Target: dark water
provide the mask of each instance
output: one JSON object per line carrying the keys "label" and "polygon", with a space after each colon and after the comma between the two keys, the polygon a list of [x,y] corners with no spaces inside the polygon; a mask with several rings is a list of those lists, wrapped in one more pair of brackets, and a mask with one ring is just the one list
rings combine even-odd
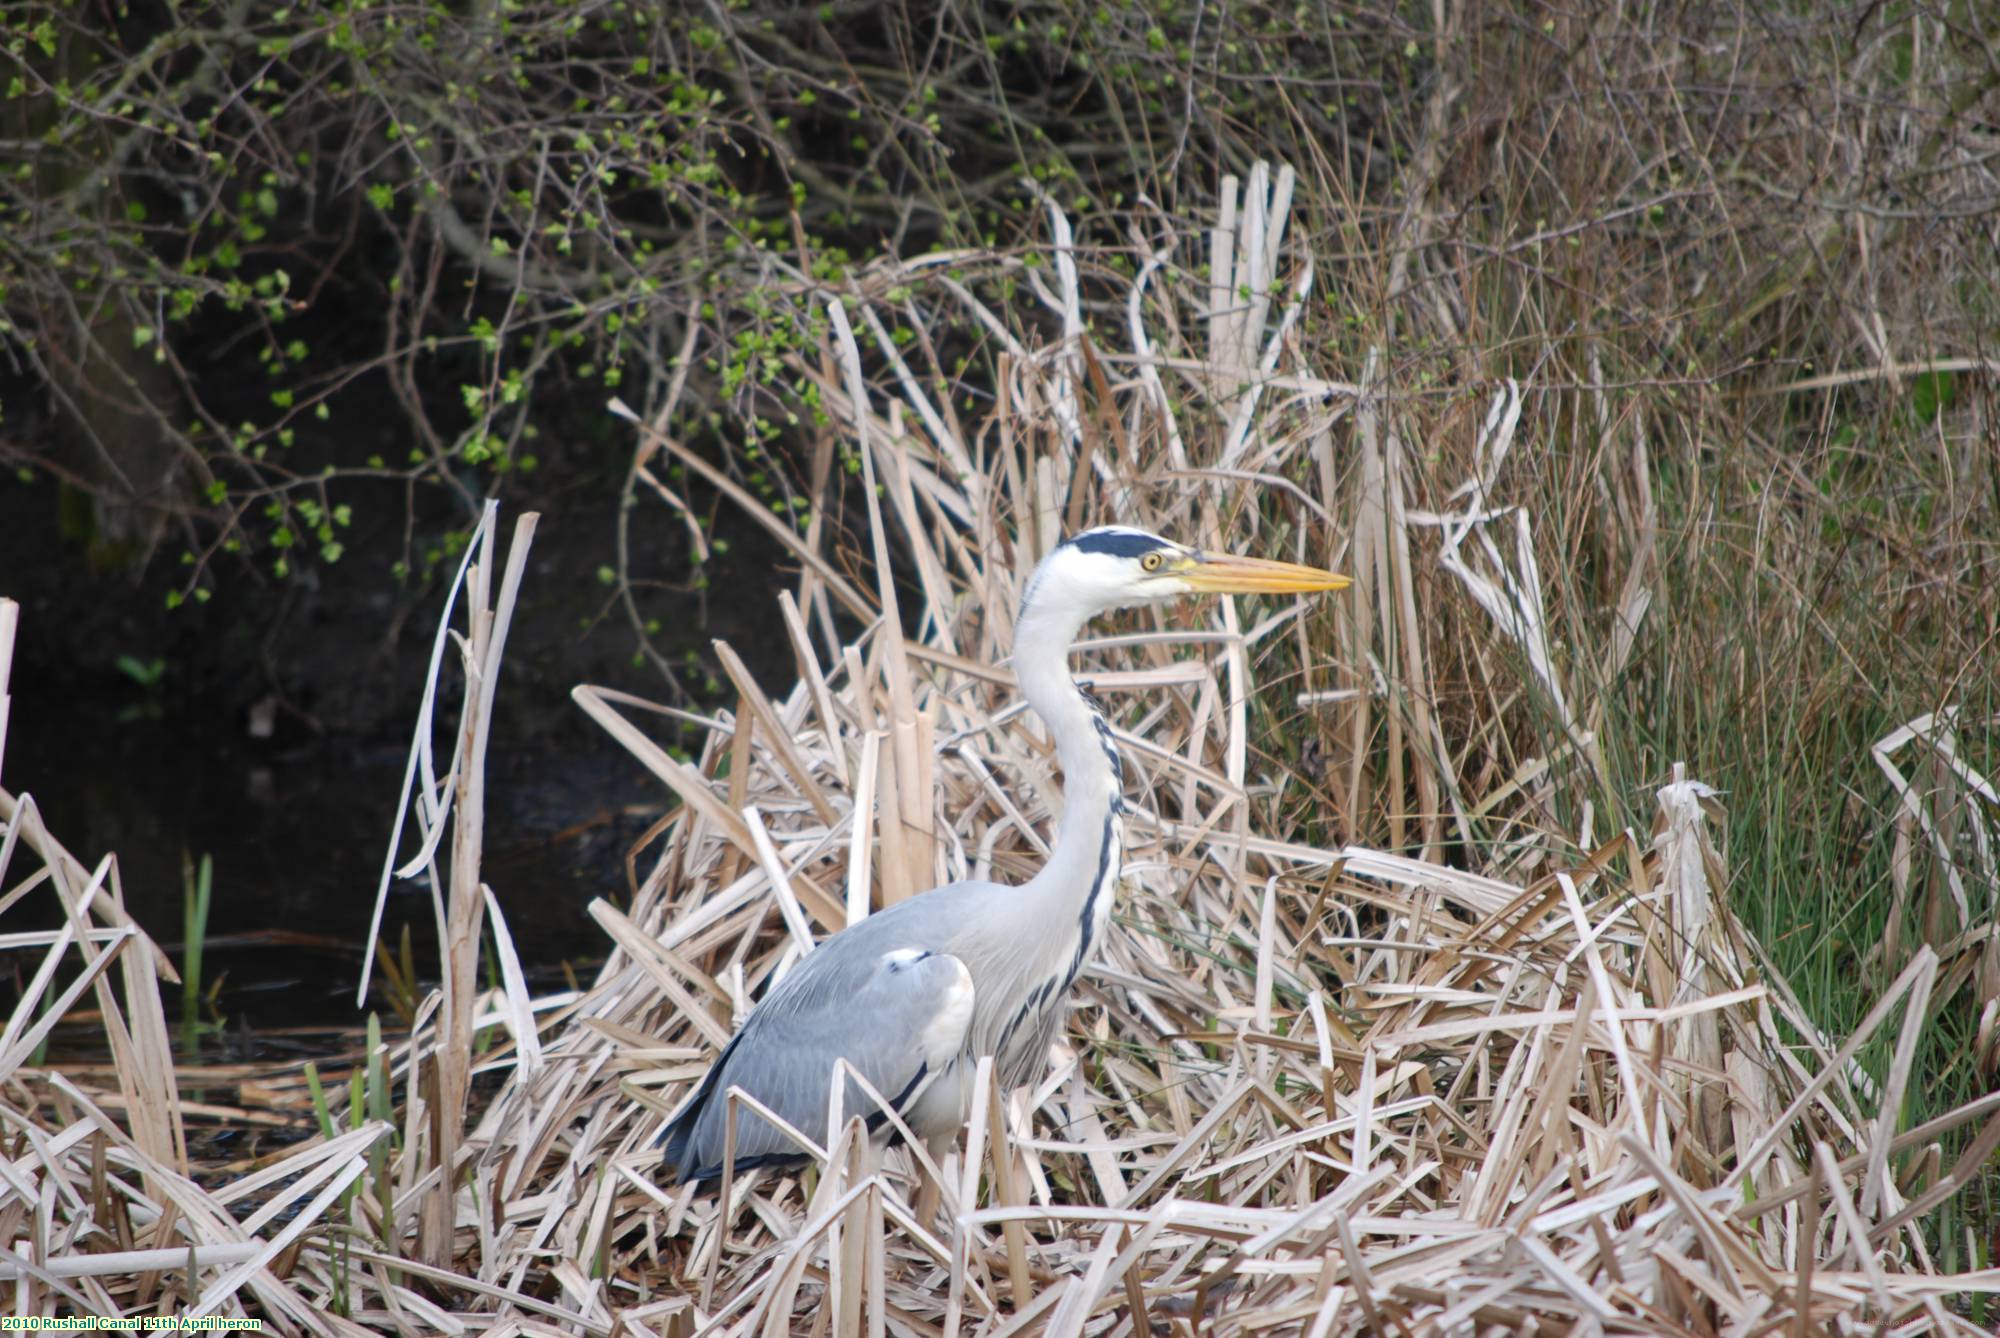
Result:
{"label": "dark water", "polygon": [[[402,749],[335,736],[268,751],[217,721],[123,719],[99,717],[102,702],[82,702],[62,711],[21,710],[9,734],[5,780],[32,793],[50,829],[85,863],[115,850],[128,907],[178,961],[183,922],[184,858],[213,857],[213,874],[204,975],[223,979],[221,1013],[238,1023],[270,1028],[358,1019],[353,1004],[369,916],[402,780]],[[560,980],[564,962],[586,975],[604,942],[584,910],[592,896],[624,894],[623,851],[663,808],[654,788],[632,783],[614,757],[500,748],[490,771],[484,879],[497,891],[518,949],[546,984]],[[429,893],[421,882],[393,882],[384,914],[385,937],[394,948],[409,924],[420,973],[434,975],[435,918]],[[38,919],[53,920],[53,898]]]}
{"label": "dark water", "polygon": [[[24,605],[12,683],[13,712],[0,783],[35,798],[51,831],[87,866],[115,850],[128,909],[179,960],[185,859],[214,858],[205,977],[223,980],[219,1008],[233,1034],[360,1022],[353,998],[444,581],[396,582],[387,570],[400,545],[402,494],[358,498],[355,512],[377,518],[378,531],[354,534],[347,561],[278,583],[250,568],[218,571],[212,600],[166,614],[164,592],[183,576],[162,557],[138,573],[91,573],[57,531],[53,484],[0,478],[0,591]],[[560,493],[523,499],[503,510],[503,531],[527,504],[544,511],[503,668],[489,757],[484,879],[494,888],[533,983],[560,986],[567,968],[586,981],[608,945],[585,909],[594,896],[627,897],[626,851],[671,802],[666,790],[571,703],[568,689],[589,680],[664,699],[664,681],[633,662],[634,639],[624,623],[603,616],[608,594],[596,573],[612,561],[613,485],[588,478]],[[758,593],[710,605],[663,584],[648,589],[645,612],[665,624],[667,653],[708,657],[710,635],[728,637],[768,687],[784,690],[792,668],[774,601],[775,559],[751,534],[735,534],[728,559],[709,573],[714,588]],[[395,883],[384,916],[384,939],[395,947],[408,924],[422,985],[435,980],[435,917],[427,888]],[[636,569],[686,574],[678,525],[636,526]],[[6,930],[55,925],[60,913],[52,893],[40,889],[6,916]],[[447,766],[457,698],[452,688],[440,703],[439,767]],[[435,505],[419,517],[418,538],[465,518]],[[160,671],[146,684],[117,666],[122,656]]]}

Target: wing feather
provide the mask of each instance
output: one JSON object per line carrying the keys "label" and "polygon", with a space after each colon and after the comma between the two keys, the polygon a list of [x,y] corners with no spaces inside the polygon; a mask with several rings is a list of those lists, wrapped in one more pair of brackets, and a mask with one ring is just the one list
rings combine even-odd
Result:
{"label": "wing feather", "polygon": [[[808,1137],[825,1145],[829,1094],[836,1060],[843,1059],[901,1113],[907,1110],[926,1084],[956,1060],[972,1018],[974,994],[966,964],[951,954],[903,946],[877,952],[865,933],[850,941],[843,935],[809,955],[755,1011],[723,1052],[690,1101],[671,1119],[661,1137],[667,1169],[684,1182],[720,1176],[730,1087],[742,1088]],[[794,1142],[749,1108],[738,1109],[735,1146],[736,1168],[800,1163],[807,1159]],[[845,1114],[870,1117],[871,1127],[884,1118],[858,1083],[849,1081],[842,1101]]]}

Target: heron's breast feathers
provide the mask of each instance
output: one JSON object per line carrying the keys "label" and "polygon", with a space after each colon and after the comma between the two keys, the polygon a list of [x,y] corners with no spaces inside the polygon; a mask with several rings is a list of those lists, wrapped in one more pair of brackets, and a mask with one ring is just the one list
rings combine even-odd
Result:
{"label": "heron's breast feathers", "polygon": [[962,1050],[975,1008],[976,992],[965,962],[950,953],[914,947],[899,947],[883,954],[871,993],[876,994],[876,1007],[906,1011],[903,1019],[913,1037],[919,1062],[935,1070]]}
{"label": "heron's breast feathers", "polygon": [[975,1011],[976,993],[969,972],[961,960],[945,954],[940,960],[949,966],[949,978],[939,999],[936,1013],[922,1033],[920,1044],[927,1064],[934,1069],[941,1067],[962,1049]]}

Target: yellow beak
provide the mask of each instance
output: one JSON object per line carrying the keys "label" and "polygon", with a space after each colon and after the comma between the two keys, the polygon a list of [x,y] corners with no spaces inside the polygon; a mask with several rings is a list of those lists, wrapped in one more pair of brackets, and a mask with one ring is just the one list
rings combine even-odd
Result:
{"label": "yellow beak", "polygon": [[1351,584],[1351,578],[1326,570],[1284,562],[1224,554],[1196,553],[1176,572],[1198,593],[1261,593],[1300,594],[1344,589]]}

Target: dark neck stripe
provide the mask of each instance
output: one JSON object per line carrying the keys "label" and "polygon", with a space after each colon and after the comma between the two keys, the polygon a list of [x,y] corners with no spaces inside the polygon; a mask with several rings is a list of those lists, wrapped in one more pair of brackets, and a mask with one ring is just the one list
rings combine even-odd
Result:
{"label": "dark neck stripe", "polygon": [[1102,829],[1098,865],[1093,877],[1091,889],[1079,916],[1079,938],[1073,958],[1066,974],[1065,989],[1078,975],[1093,946],[1095,926],[1095,907],[1100,896],[1105,895],[1109,884],[1115,880],[1120,855],[1117,832],[1118,820],[1115,805],[1113,810],[1105,816]]}
{"label": "dark neck stripe", "polygon": [[1098,737],[1100,748],[1107,761],[1114,780],[1113,811],[1117,811],[1122,801],[1122,787],[1124,779],[1121,753],[1117,747],[1109,725],[1102,715],[1094,715],[1093,724]]}

